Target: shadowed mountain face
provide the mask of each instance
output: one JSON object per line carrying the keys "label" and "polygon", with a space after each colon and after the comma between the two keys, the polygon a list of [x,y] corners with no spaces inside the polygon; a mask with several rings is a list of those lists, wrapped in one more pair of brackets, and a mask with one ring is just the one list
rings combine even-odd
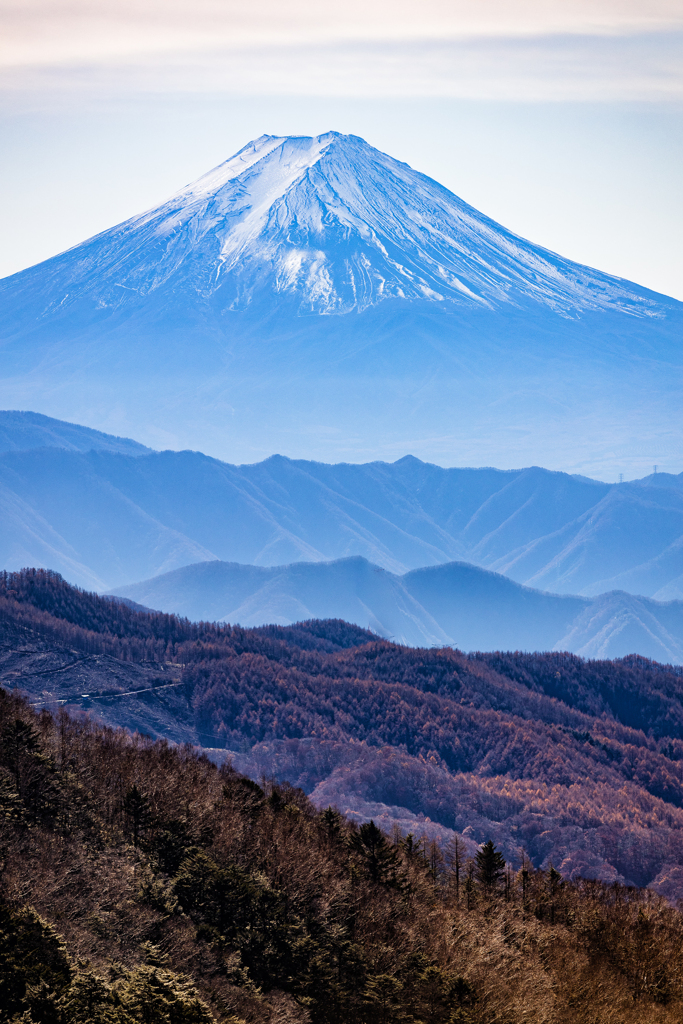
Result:
{"label": "shadowed mountain face", "polygon": [[401,644],[423,647],[453,645],[465,650],[568,650],[586,657],[617,658],[633,653],[671,663],[683,663],[683,602],[661,603],[617,591],[591,599],[550,594],[524,587],[504,577],[462,562],[415,570],[399,577],[357,557],[326,563],[304,563],[268,568],[221,562],[195,564],[119,590],[119,595],[142,605],[195,620],[232,622],[251,627],[271,623],[285,625],[314,618],[341,618]]}
{"label": "shadowed mountain face", "polygon": [[[194,452],[158,452],[133,456],[105,450],[85,452],[43,448],[30,451],[10,451],[0,455],[0,568],[17,569],[30,564],[52,565],[73,582],[91,589],[110,590],[197,562],[217,560],[267,567],[302,561],[319,562],[359,555],[392,573],[463,560],[503,574],[532,588],[591,597],[616,588],[666,601],[683,598],[683,489],[680,478],[662,474],[629,484],[611,485],[532,467],[519,471],[443,469],[408,456],[393,464],[331,465],[273,457],[255,465],[233,466]],[[136,444],[105,436],[108,444]],[[94,445],[87,430],[79,443]]]}
{"label": "shadowed mountain face", "polygon": [[0,315],[4,373],[0,388],[2,404],[30,404],[92,421],[99,417],[158,445],[191,446],[245,462],[277,450],[325,459],[391,457],[409,450],[436,460],[517,465],[535,461],[598,471],[633,462],[635,448],[654,461],[664,436],[669,453],[681,444],[675,411],[681,395],[680,303],[561,258],[512,234],[430,179],[354,137],[331,133],[313,138],[263,137],[159,206],[35,267],[0,282]]}

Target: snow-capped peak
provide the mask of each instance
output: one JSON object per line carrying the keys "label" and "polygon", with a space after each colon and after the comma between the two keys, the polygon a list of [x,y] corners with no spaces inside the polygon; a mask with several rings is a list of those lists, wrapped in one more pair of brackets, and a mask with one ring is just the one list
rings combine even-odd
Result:
{"label": "snow-capped peak", "polygon": [[[198,197],[213,193],[266,158],[276,150],[280,150],[278,163],[283,172],[283,181],[287,174],[312,164],[326,145],[339,133],[331,133],[313,138],[294,138],[278,136],[264,135],[250,142],[237,153],[192,183],[175,193],[171,200],[192,197]],[[282,152],[286,147],[287,153]]]}
{"label": "snow-capped peak", "polygon": [[87,288],[99,305],[120,305],[124,291],[147,294],[169,286],[175,295],[188,292],[230,311],[282,302],[302,313],[338,314],[361,310],[389,299],[490,308],[541,305],[571,317],[584,310],[612,308],[640,316],[654,314],[655,303],[637,287],[571,262],[521,239],[481,214],[433,180],[377,150],[356,136],[330,132],[314,137],[260,136],[226,161],[173,195],[164,204],[128,221],[57,258],[70,263],[68,290]]}

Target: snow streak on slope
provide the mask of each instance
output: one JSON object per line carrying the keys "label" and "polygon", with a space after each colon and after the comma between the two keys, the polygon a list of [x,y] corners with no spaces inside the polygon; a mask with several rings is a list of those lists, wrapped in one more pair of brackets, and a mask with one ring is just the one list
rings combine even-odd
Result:
{"label": "snow streak on slope", "polygon": [[261,136],[223,164],[172,196],[165,204],[99,235],[35,269],[59,276],[60,288],[51,311],[66,309],[87,294],[100,309],[116,307],[165,287],[209,301],[216,310],[238,310],[285,300],[297,313],[337,314],[363,310],[387,298],[415,300],[491,309],[539,304],[569,317],[588,310],[611,309],[642,316],[658,316],[657,303],[638,287],[578,265],[523,240],[481,214],[434,181],[353,136],[331,132],[314,138]]}

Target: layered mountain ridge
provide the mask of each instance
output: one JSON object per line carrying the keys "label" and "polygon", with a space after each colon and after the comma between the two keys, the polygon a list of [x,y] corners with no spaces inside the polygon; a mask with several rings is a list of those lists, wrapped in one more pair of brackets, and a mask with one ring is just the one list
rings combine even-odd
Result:
{"label": "layered mountain ridge", "polygon": [[272,567],[297,562],[325,562],[358,555],[394,574],[464,560],[536,589],[590,598],[615,589],[666,601],[683,599],[683,476],[658,473],[637,481],[615,485],[534,467],[517,470],[442,468],[408,456],[394,462],[331,465],[276,456],[252,465],[230,465],[196,452],[148,452],[132,442],[51,420],[10,413],[0,419],[0,485],[0,567],[15,570],[29,564],[53,567],[74,583],[89,589],[110,590],[196,563],[216,560]]}
{"label": "layered mountain ridge", "polygon": [[466,651],[483,650],[569,651],[588,658],[619,658],[634,654],[671,664],[683,664],[683,601],[659,602],[617,591],[592,598],[552,594],[522,586],[503,576],[468,564],[455,562],[395,575],[357,556],[329,562],[306,562],[269,568],[216,561],[195,564],[119,589],[116,596],[131,600],[137,605],[183,616],[196,621],[221,621],[253,628],[271,623],[284,626],[313,619],[342,619],[397,643],[415,647],[456,646]]}

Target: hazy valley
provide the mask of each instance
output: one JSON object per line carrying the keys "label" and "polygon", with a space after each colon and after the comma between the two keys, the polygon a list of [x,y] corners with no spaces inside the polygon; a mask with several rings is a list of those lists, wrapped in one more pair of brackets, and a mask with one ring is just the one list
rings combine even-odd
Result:
{"label": "hazy valley", "polygon": [[215,561],[195,564],[118,590],[119,595],[145,606],[182,615],[194,620],[221,621],[251,626],[273,623],[285,625],[313,618],[339,618],[355,623],[395,642],[420,647],[453,645],[465,650],[571,651],[586,657],[613,658],[633,653],[675,664],[683,664],[683,601],[662,603],[616,591],[591,599],[550,594],[528,588],[467,563],[451,563],[395,575],[357,556],[332,562],[302,563],[268,568]]}

